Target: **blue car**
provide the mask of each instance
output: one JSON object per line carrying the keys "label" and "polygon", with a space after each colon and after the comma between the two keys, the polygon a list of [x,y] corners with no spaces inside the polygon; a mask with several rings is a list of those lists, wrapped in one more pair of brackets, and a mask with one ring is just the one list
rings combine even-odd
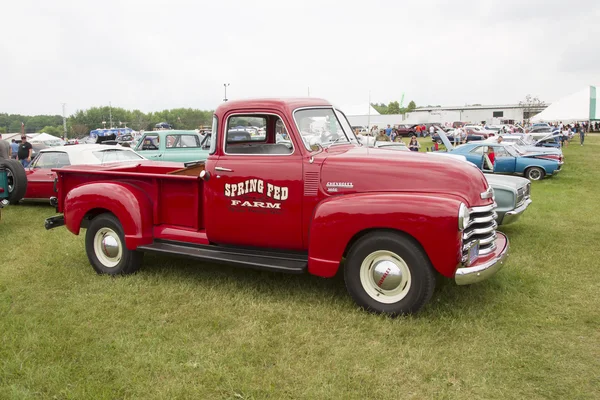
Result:
{"label": "blue car", "polygon": [[[546,176],[555,175],[560,171],[564,162],[560,159],[555,158],[556,156],[543,153],[520,153],[512,144],[500,143],[477,142],[473,143],[468,143],[454,148],[449,151],[453,154],[457,154],[464,155],[467,159],[485,172],[490,172],[502,174],[509,174],[522,175],[531,180],[541,180]],[[493,166],[488,155],[489,149],[493,149],[494,155],[494,159]]]}

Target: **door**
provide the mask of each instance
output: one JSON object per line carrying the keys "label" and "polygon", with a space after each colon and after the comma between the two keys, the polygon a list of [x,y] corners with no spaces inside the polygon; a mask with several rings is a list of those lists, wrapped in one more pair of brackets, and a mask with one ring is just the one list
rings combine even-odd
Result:
{"label": "door", "polygon": [[484,163],[484,147],[486,146],[480,145],[482,146],[477,146],[470,150],[468,153],[464,154],[468,161],[474,164],[478,167],[478,168],[486,170],[486,166]]}
{"label": "door", "polygon": [[180,162],[199,161],[207,160],[206,159],[208,155],[206,151],[202,150],[200,136],[194,133],[188,134],[178,134],[166,135],[165,148],[163,160]]}
{"label": "door", "polygon": [[26,173],[28,182],[25,198],[36,198],[45,199],[57,195],[54,191],[54,180],[57,175],[50,170],[53,168],[59,168],[70,165],[69,156],[63,152],[41,152],[31,166],[26,169]]}
{"label": "door", "polygon": [[[205,224],[208,239],[213,243],[271,249],[302,250],[302,201],[303,195],[302,162],[301,152],[294,147],[293,141],[285,143],[276,143],[276,127],[283,124],[281,117],[275,114],[262,113],[247,115],[233,115],[228,118],[226,128],[235,127],[228,139],[219,143],[222,154],[217,158],[209,160],[206,167],[211,176],[205,183]],[[264,135],[241,135],[238,126],[251,124],[256,131],[266,130]]]}
{"label": "door", "polygon": [[511,174],[515,172],[516,157],[510,155],[504,147],[498,146],[493,146],[494,151],[495,155],[494,170],[495,173],[509,173]]}
{"label": "door", "polygon": [[162,159],[162,153],[161,148],[165,149],[164,148],[164,144],[160,144],[160,137],[158,133],[148,133],[143,136],[139,142],[135,149],[139,154],[148,159],[158,161]]}

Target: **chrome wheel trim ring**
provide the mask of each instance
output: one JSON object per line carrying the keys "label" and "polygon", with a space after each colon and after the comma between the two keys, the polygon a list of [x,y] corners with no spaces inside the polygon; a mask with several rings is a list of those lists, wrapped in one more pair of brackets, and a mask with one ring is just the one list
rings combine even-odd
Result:
{"label": "chrome wheel trim ring", "polygon": [[10,169],[7,168],[6,170],[7,182],[8,192],[9,194],[13,192],[14,188],[14,177]]}
{"label": "chrome wheel trim ring", "polygon": [[115,231],[107,227],[103,227],[97,231],[94,237],[94,251],[97,258],[101,264],[108,268],[113,268],[117,266],[121,260],[123,253],[123,246],[121,240]]}
{"label": "chrome wheel trim ring", "polygon": [[381,303],[388,304],[392,304],[401,300],[406,296],[410,289],[412,281],[411,271],[405,261],[395,253],[387,250],[378,250],[368,255],[363,261],[360,268],[360,280],[363,288],[368,295],[373,299]]}
{"label": "chrome wheel trim ring", "polygon": [[539,180],[541,177],[541,173],[539,170],[535,169],[534,169],[529,172],[529,174],[531,179],[534,180]]}

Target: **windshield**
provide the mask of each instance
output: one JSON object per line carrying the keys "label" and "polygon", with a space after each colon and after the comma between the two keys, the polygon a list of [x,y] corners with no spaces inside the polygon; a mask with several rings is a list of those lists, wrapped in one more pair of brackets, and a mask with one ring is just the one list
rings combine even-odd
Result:
{"label": "windshield", "polygon": [[124,161],[141,160],[144,158],[132,151],[115,149],[111,149],[109,150],[104,150],[92,151],[92,153],[101,163],[116,162]]}
{"label": "windshield", "polygon": [[332,108],[315,108],[313,109],[303,109],[294,112],[294,119],[304,144],[307,149],[312,151],[318,149],[318,145],[326,147],[335,143],[359,143],[351,128],[344,114]]}

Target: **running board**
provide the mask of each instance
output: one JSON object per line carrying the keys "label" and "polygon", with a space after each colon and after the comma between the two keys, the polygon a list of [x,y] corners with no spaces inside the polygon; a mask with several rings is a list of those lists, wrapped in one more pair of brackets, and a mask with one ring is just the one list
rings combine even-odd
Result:
{"label": "running board", "polygon": [[192,245],[185,243],[169,241],[155,241],[152,244],[138,247],[140,251],[160,253],[191,258],[208,262],[214,262],[232,264],[239,266],[257,269],[291,273],[298,274],[306,272],[307,268],[308,258],[306,254],[280,252],[262,251],[251,249],[242,249],[238,248],[213,245]]}

